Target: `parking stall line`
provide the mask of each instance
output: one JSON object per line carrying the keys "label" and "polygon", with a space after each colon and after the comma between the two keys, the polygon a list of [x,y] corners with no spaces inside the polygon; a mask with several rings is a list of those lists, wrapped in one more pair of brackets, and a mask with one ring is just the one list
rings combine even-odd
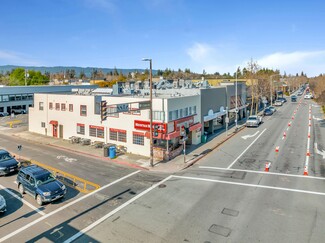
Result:
{"label": "parking stall line", "polygon": [[0,188],[5,191],[12,196],[23,203],[24,204],[32,209],[38,213],[43,216],[46,215],[45,213],[25,200],[21,198],[6,188],[4,186],[0,185]]}
{"label": "parking stall line", "polygon": [[157,187],[163,183],[174,177],[171,175],[169,176],[163,180],[153,185],[147,189],[131,199],[118,207],[98,220],[93,223],[68,239],[63,242],[65,243],[69,243],[75,240],[84,234],[98,225],[110,217],[124,208],[138,199]]}
{"label": "parking stall line", "polygon": [[100,191],[101,191],[117,183],[134,175],[140,172],[141,172],[141,170],[137,170],[137,171],[131,173],[112,182],[102,187],[71,202],[37,219],[16,230],[5,236],[1,238],[0,237],[0,242],[3,242],[18,234],[34,225],[51,216],[85,199]]}

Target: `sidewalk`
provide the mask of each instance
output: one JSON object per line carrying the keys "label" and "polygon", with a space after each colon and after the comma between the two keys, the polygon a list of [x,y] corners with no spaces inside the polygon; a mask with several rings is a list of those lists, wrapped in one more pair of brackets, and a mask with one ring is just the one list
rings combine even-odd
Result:
{"label": "sidewalk", "polygon": [[[236,134],[234,124],[228,129],[228,135],[227,137],[225,129],[223,129],[209,137],[207,142],[196,145],[192,145],[185,158],[185,164],[184,161],[184,155],[182,154],[169,161],[155,162],[153,167],[150,166],[150,159],[147,157],[131,154],[121,154],[115,159],[111,159],[107,157],[104,157],[103,149],[93,147],[93,146],[77,144],[73,144],[66,140],[46,136],[26,131],[26,127],[22,127],[9,129],[4,133],[10,136],[15,136],[28,141],[38,144],[42,144],[54,147],[64,151],[72,152],[90,157],[95,157],[103,160],[109,162],[144,170],[148,170],[156,172],[174,173],[175,172],[180,171],[191,166],[203,157]],[[244,128],[243,123],[245,121],[241,121],[238,126],[238,132]]]}

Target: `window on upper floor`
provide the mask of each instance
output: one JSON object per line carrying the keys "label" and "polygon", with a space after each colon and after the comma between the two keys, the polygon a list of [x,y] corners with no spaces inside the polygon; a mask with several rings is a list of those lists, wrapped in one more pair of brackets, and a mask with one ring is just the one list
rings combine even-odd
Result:
{"label": "window on upper floor", "polygon": [[61,103],[61,111],[65,111],[66,109],[66,104],[65,103]]}
{"label": "window on upper floor", "polygon": [[73,112],[73,104],[69,104],[69,112]]}
{"label": "window on upper floor", "polygon": [[87,106],[85,105],[80,105],[80,116],[87,116]]}
{"label": "window on upper floor", "polygon": [[55,103],[55,108],[56,110],[60,110],[60,103]]}
{"label": "window on upper floor", "polygon": [[39,110],[44,110],[44,102],[39,102]]}
{"label": "window on upper floor", "polygon": [[52,110],[53,108],[53,103],[51,101],[49,104],[49,109]]}

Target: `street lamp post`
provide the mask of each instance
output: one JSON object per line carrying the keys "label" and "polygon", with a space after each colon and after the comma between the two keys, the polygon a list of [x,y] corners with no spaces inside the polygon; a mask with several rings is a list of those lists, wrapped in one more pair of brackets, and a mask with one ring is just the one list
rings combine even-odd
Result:
{"label": "street lamp post", "polygon": [[271,75],[270,78],[270,95],[271,107],[273,103],[272,104],[273,96],[273,85],[272,87],[273,82],[272,77],[277,76],[282,76],[279,74],[273,74],[275,75]]}
{"label": "street lamp post", "polygon": [[238,118],[238,113],[237,115],[238,111],[238,100],[237,102],[238,97],[236,96],[238,96],[237,91],[237,80],[238,82],[237,78],[238,68],[236,71],[236,76],[235,91],[235,103],[236,101],[235,108],[235,127],[237,132],[238,126],[238,120],[237,122]]}
{"label": "street lamp post", "polygon": [[153,167],[153,134],[152,125],[153,118],[152,113],[153,108],[152,103],[152,59],[147,58],[143,58],[142,61],[149,61],[150,63],[150,78],[149,82],[150,88],[150,109],[149,113],[150,125],[150,166]]}

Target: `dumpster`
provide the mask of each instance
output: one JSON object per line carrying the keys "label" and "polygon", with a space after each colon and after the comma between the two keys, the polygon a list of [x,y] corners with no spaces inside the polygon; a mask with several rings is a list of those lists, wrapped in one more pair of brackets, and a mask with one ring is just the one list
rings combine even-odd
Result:
{"label": "dumpster", "polygon": [[109,146],[109,158],[112,159],[116,157],[116,147],[115,146],[111,146],[110,148]]}

